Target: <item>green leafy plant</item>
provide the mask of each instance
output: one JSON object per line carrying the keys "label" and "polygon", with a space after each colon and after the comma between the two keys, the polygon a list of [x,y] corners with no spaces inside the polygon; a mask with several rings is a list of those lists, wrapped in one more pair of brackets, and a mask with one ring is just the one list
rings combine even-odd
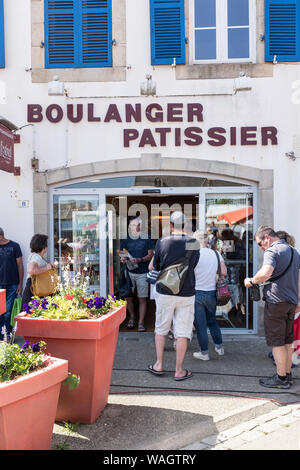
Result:
{"label": "green leafy plant", "polygon": [[96,318],[107,313],[112,310],[126,304],[125,300],[119,300],[112,294],[104,298],[97,295],[92,295],[87,293],[87,277],[82,276],[80,273],[70,279],[70,274],[68,268],[64,273],[64,282],[59,284],[57,292],[52,296],[42,298],[34,297],[30,303],[23,306],[24,312],[34,317],[40,317],[49,319],[64,320],[78,320],[83,319]]}
{"label": "green leafy plant", "polygon": [[79,427],[80,423],[72,423],[65,421],[63,422],[66,432],[66,436],[63,442],[58,443],[55,447],[56,450],[70,450],[70,445],[68,442],[68,441],[72,436],[72,434],[77,432]]}
{"label": "green leafy plant", "polygon": [[70,391],[78,387],[80,382],[80,376],[78,376],[69,372],[68,375],[67,379],[66,379],[61,383],[64,385],[68,385]]}
{"label": "green leafy plant", "polygon": [[10,344],[4,341],[0,343],[0,382],[10,381],[20,376],[23,376],[41,368],[45,367],[50,363],[51,358],[45,354],[45,347],[46,343],[41,341],[32,345],[28,340],[22,347],[16,344]]}

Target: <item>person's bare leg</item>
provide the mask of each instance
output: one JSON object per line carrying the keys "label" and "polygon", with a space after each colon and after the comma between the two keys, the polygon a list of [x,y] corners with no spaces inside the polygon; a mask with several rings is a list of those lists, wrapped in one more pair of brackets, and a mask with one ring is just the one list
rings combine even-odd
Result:
{"label": "person's bare leg", "polygon": [[281,376],[286,376],[287,371],[288,355],[287,351],[286,346],[276,346],[278,347],[273,347],[272,350],[277,369],[277,374]]}
{"label": "person's bare leg", "polygon": [[153,368],[158,371],[163,371],[163,363],[164,349],[166,340],[166,336],[164,336],[156,334],[155,337],[155,342],[157,359],[155,363],[154,365],[153,363]]}
{"label": "person's bare leg", "polygon": [[134,307],[133,297],[128,297],[130,298],[126,298],[127,306],[127,310],[129,314],[130,318],[129,321],[133,321],[135,320],[135,316]]}
{"label": "person's bare leg", "polygon": [[139,304],[139,316],[138,325],[140,325],[144,326],[144,320],[146,315],[147,309],[147,298],[138,298]]}
{"label": "person's bare leg", "polygon": [[186,372],[183,368],[183,364],[187,348],[187,338],[181,337],[177,338],[176,339],[176,366],[175,377],[177,378],[185,376]]}
{"label": "person's bare leg", "polygon": [[293,358],[294,348],[293,344],[289,344],[285,345],[287,357],[286,370],[288,374],[289,372],[290,374],[292,365],[293,361]]}

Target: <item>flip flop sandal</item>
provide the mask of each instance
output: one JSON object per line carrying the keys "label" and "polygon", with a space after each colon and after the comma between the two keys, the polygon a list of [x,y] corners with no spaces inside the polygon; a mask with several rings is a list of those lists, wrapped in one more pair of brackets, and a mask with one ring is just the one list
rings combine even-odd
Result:
{"label": "flip flop sandal", "polygon": [[186,374],[182,377],[174,377],[174,380],[177,381],[182,381],[192,377],[193,375],[194,374],[190,371],[186,369]]}
{"label": "flip flop sandal", "polygon": [[138,325],[138,332],[145,332],[146,330],[146,328],[142,325]]}
{"label": "flip flop sandal", "polygon": [[134,327],[134,319],[130,319],[127,324],[128,325],[126,325],[128,329],[133,329]]}
{"label": "flip flop sandal", "polygon": [[152,364],[150,364],[149,366],[148,364],[147,370],[153,374],[156,375],[163,375],[164,373],[163,371],[159,371],[155,370]]}

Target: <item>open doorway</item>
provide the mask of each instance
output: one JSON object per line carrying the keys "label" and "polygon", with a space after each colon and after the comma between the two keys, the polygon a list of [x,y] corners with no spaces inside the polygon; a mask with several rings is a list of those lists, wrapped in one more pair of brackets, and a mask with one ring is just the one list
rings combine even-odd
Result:
{"label": "open doorway", "polygon": [[[147,195],[117,196],[106,196],[107,209],[112,208],[115,219],[115,236],[111,239],[112,244],[111,249],[107,248],[111,257],[108,263],[108,283],[110,276],[113,276],[113,287],[115,295],[119,294],[118,290],[121,264],[118,252],[121,243],[120,230],[119,224],[122,219],[121,213],[122,209],[127,214],[124,226],[128,227],[130,218],[136,216],[142,218],[143,222],[142,227],[142,231],[151,237],[155,249],[155,245],[158,239],[168,232],[169,228],[169,218],[171,213],[175,210],[179,210],[184,211],[187,219],[186,230],[190,235],[199,228],[198,208],[199,194],[178,195],[160,194],[151,193]],[[155,319],[155,302],[151,293],[150,284],[149,287],[147,305],[147,312],[145,318],[144,326],[148,332],[154,331]],[[135,291],[134,300],[134,305],[136,318],[138,318],[138,302]],[[121,331],[128,331],[126,326],[128,317],[121,326]],[[137,321],[134,328],[129,331],[137,331]]]}

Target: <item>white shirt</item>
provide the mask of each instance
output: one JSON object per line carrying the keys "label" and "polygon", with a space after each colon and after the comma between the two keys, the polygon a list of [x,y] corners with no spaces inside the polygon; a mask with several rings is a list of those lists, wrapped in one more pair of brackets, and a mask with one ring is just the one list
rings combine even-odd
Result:
{"label": "white shirt", "polygon": [[217,253],[220,259],[220,263],[224,261],[219,252],[215,252],[210,248],[206,247],[200,249],[200,258],[194,270],[195,274],[195,290],[211,291],[216,290],[216,276],[218,269],[218,263],[217,259],[216,254]]}
{"label": "white shirt", "polygon": [[[31,253],[31,254],[28,259],[27,266],[27,270],[28,272],[28,267],[31,262],[32,264],[32,262],[37,264],[39,268],[42,268],[47,266],[47,263],[42,256],[41,256],[37,253]],[[31,276],[29,273],[27,276],[27,279],[31,277]]]}

